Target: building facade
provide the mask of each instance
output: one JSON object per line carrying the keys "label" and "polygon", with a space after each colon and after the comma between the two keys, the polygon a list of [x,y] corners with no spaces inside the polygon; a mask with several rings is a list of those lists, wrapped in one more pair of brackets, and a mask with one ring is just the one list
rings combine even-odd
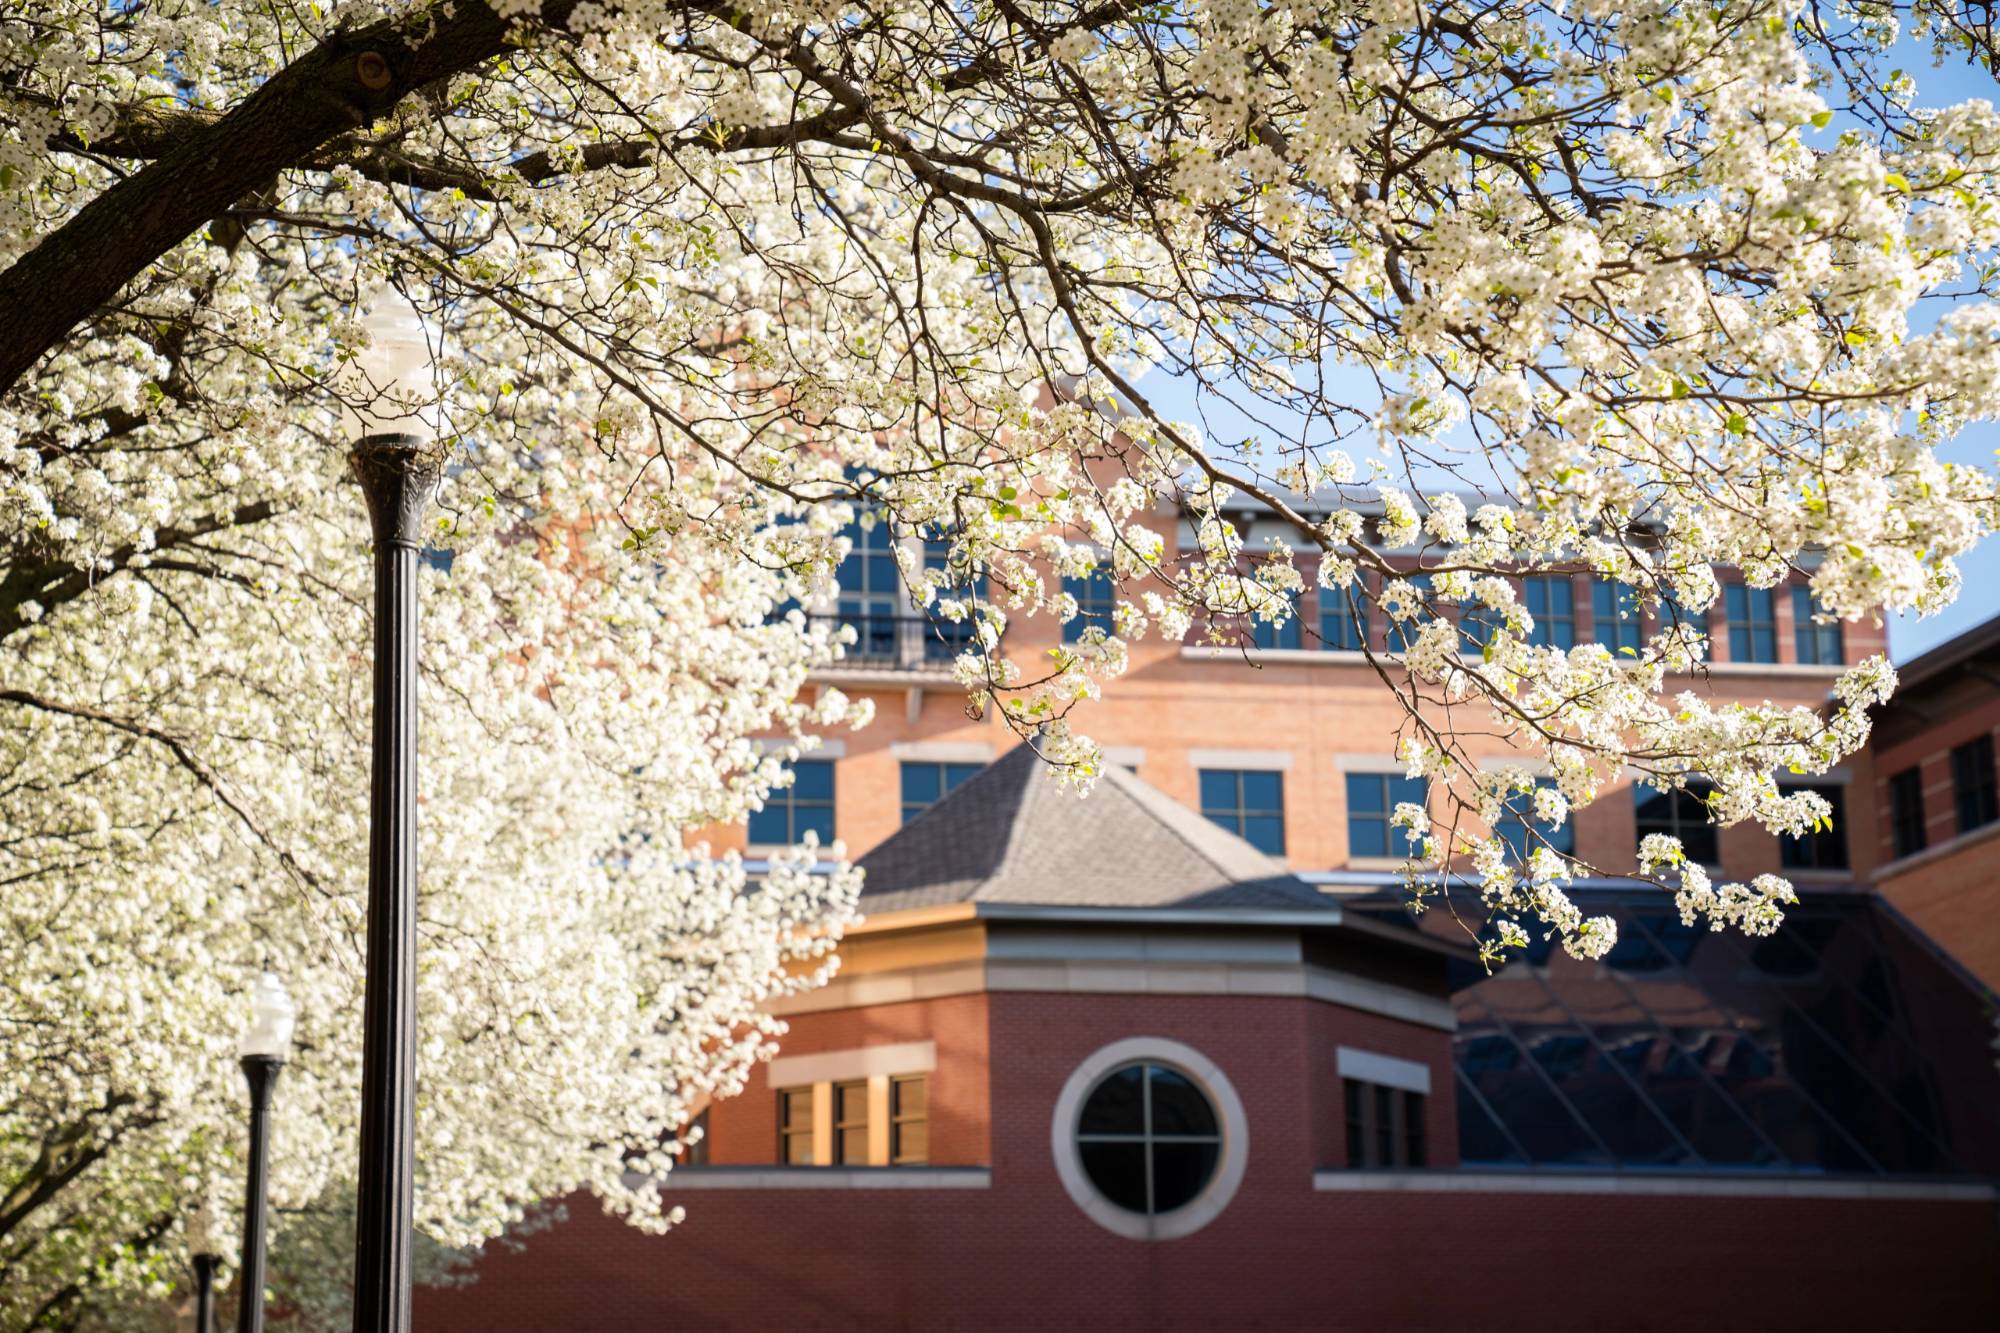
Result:
{"label": "building facade", "polygon": [[[2000,1074],[1979,929],[1976,860],[1988,823],[1956,831],[1959,806],[1992,818],[1992,711],[1927,699],[1947,676],[1963,692],[1985,681],[1978,653],[1915,680],[1869,750],[1823,784],[1841,814],[1837,834],[1784,843],[1754,830],[1711,831],[1681,803],[1646,789],[1610,792],[1575,819],[1574,852],[1602,866],[1627,865],[1643,832],[1672,831],[1734,876],[1784,869],[1806,898],[1777,937],[1687,931],[1657,892],[1593,881],[1577,894],[1620,920],[1618,949],[1594,964],[1542,947],[1488,977],[1446,912],[1411,918],[1397,890],[1386,814],[1408,794],[1392,757],[1400,716],[1359,645],[1382,646],[1385,629],[1308,593],[1290,630],[1243,627],[1239,644],[1137,644],[1130,669],[1088,715],[1113,767],[1084,801],[1059,791],[998,723],[970,716],[935,644],[876,570],[834,612],[858,623],[859,650],[821,683],[875,698],[878,722],[801,763],[798,782],[732,838],[751,853],[812,830],[866,854],[865,910],[831,986],[783,1002],[790,1033],[743,1094],[703,1110],[700,1137],[665,1189],[688,1218],[666,1238],[643,1236],[574,1198],[551,1225],[484,1254],[472,1285],[419,1294],[426,1329],[1580,1329],[1977,1327],[2000,1308]],[[1718,661],[1687,688],[1817,706],[1841,664],[1882,649],[1874,631],[1817,624],[1805,590],[1728,587],[1709,628]],[[1649,627],[1581,577],[1526,589],[1551,642],[1621,641]],[[1892,790],[1915,767],[1927,802],[1919,848]],[[1061,628],[1025,621],[1009,649],[1027,655]],[[1984,734],[1986,768],[1955,757]]]}

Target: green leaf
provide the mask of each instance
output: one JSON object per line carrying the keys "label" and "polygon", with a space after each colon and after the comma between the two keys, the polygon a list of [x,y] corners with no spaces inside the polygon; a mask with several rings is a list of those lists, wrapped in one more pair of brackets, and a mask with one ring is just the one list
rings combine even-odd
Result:
{"label": "green leaf", "polygon": [[1811,122],[1816,129],[1825,129],[1830,125],[1833,115],[1832,110],[1823,110],[1812,117]]}

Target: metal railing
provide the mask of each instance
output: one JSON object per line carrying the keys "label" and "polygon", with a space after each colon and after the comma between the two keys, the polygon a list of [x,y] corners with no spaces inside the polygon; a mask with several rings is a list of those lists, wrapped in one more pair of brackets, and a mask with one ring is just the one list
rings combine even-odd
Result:
{"label": "metal railing", "polygon": [[816,626],[850,626],[855,632],[855,642],[848,646],[841,664],[874,667],[947,672],[957,657],[977,643],[975,624],[916,614],[865,613],[861,614],[830,612],[809,615],[809,623]]}

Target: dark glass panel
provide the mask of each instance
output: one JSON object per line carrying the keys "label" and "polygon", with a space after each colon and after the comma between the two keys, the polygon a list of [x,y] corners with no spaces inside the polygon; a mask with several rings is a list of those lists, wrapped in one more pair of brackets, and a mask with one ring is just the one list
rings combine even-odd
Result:
{"label": "dark glass panel", "polygon": [[901,766],[901,801],[907,805],[926,805],[934,802],[940,798],[941,772],[938,765],[918,762],[904,762]]}
{"label": "dark glass panel", "polygon": [[831,801],[834,791],[834,765],[829,761],[801,761],[795,767],[795,778],[792,790],[794,797],[801,800]]}
{"label": "dark glass panel", "polygon": [[1241,773],[1242,789],[1242,806],[1247,811],[1279,811],[1283,809],[1282,774],[1275,771],[1250,770]]}
{"label": "dark glass panel", "polygon": [[[1496,1061],[1477,1071],[1464,1071],[1477,1091],[1535,1163],[1608,1165],[1613,1160],[1557,1098],[1532,1063],[1517,1061],[1503,1064]],[[1470,1011],[1469,1022],[1490,1030],[1492,1017],[1476,1004]],[[1462,1031],[1462,1037],[1476,1040],[1481,1034]]]}
{"label": "dark glass panel", "polygon": [[1145,1132],[1144,1110],[1142,1101],[1144,1066],[1132,1065],[1109,1074],[1092,1092],[1085,1102],[1079,1123],[1079,1134],[1120,1134],[1139,1135]]}
{"label": "dark glass panel", "polygon": [[829,806],[801,808],[794,813],[792,836],[784,841],[798,841],[809,831],[817,835],[819,841],[822,846],[833,841],[834,831],[833,811]]}
{"label": "dark glass panel", "polygon": [[1143,1213],[1147,1212],[1146,1171],[1146,1145],[1140,1142],[1098,1142],[1086,1141],[1079,1144],[1080,1157],[1086,1175],[1097,1189],[1113,1203],[1132,1212]]}
{"label": "dark glass panel", "polygon": [[1283,818],[1276,816],[1246,816],[1243,821],[1241,835],[1253,846],[1269,855],[1282,856],[1285,850]]}
{"label": "dark glass panel", "polygon": [[1346,781],[1347,806],[1350,812],[1384,812],[1388,808],[1385,804],[1386,778],[1378,774],[1348,774]]}
{"label": "dark glass panel", "polygon": [[1220,1154],[1219,1143],[1183,1142],[1154,1143],[1151,1148],[1154,1177],[1154,1212],[1166,1213],[1185,1205],[1199,1194],[1213,1176]]}
{"label": "dark glass panel", "polygon": [[1233,770],[1216,770],[1204,769],[1199,772],[1200,802],[1204,812],[1231,809],[1238,807],[1237,771]]}
{"label": "dark glass panel", "polygon": [[1154,1065],[1150,1073],[1150,1087],[1152,1102],[1152,1133],[1157,1136],[1190,1135],[1215,1135],[1219,1133],[1217,1122],[1208,1100],[1192,1081],[1178,1071]]}
{"label": "dark glass panel", "polygon": [[1461,1082],[1457,1090],[1457,1110],[1460,1160],[1463,1165],[1525,1165],[1520,1156],[1470,1088]]}

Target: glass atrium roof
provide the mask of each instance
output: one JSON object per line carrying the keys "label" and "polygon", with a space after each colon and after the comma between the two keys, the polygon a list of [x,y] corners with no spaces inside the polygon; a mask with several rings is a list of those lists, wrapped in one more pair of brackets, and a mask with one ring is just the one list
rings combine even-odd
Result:
{"label": "glass atrium roof", "polygon": [[1814,894],[1788,913],[1784,928],[1763,940],[1684,926],[1660,891],[1577,891],[1586,914],[1610,913],[1619,921],[1619,944],[1602,962],[1579,962],[1545,943],[1490,977],[1475,965],[1455,964],[1457,1099],[1463,1165],[1939,1176],[2000,1174],[2000,1082],[1993,996],[1955,970],[1877,899],[1858,893]]}

